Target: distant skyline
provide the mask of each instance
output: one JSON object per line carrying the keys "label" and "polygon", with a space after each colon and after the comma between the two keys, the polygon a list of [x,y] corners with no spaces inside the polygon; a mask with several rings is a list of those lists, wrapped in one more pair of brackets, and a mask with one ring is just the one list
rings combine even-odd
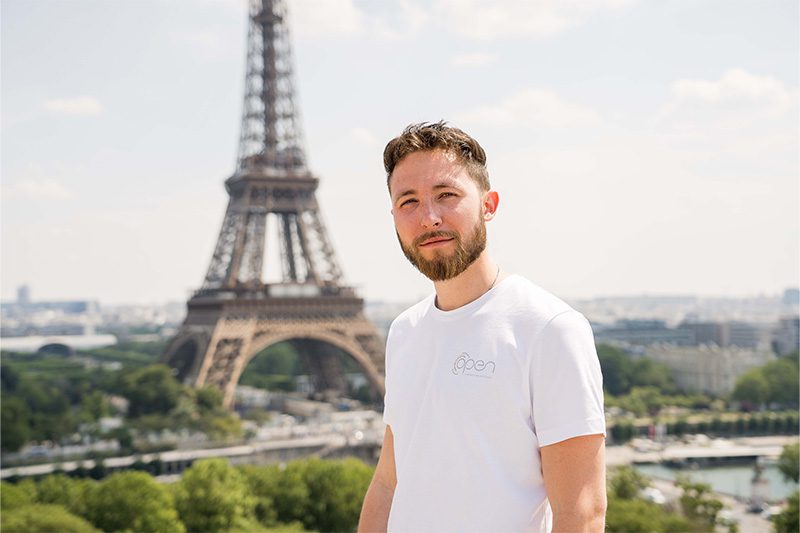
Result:
{"label": "distant skyline", "polygon": [[[394,235],[381,157],[383,145],[412,121],[447,119],[476,137],[487,150],[491,180],[501,197],[497,218],[488,226],[490,250],[504,269],[521,274],[567,300],[623,295],[776,296],[800,283],[800,91],[800,14],[795,0],[700,0],[599,0],[592,2],[505,0],[395,0],[289,0],[296,86],[310,169],[321,179],[318,199],[346,281],[368,300],[414,301],[433,289],[403,258]],[[247,3],[243,0],[1,0],[0,17],[0,299],[14,302],[18,285],[29,284],[34,301],[85,298],[107,303],[157,303],[183,300],[202,283],[228,199],[222,183],[234,171],[243,94]]]}

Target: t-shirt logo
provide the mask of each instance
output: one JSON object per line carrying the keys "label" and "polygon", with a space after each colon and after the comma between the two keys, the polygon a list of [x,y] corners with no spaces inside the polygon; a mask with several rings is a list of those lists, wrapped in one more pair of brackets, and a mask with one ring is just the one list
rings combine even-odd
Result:
{"label": "t-shirt logo", "polygon": [[481,359],[473,359],[467,352],[463,352],[455,359],[452,370],[452,373],[456,375],[462,375],[487,378],[492,378],[496,368],[495,362],[491,361],[485,361]]}

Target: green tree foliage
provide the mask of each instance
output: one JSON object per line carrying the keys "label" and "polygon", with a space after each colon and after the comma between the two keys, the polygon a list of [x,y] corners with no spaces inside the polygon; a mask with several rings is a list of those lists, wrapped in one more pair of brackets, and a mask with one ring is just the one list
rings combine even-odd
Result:
{"label": "green tree foliage", "polygon": [[30,481],[26,480],[16,484],[14,484],[4,481],[0,482],[0,508],[4,511],[32,504],[36,502],[36,486]]}
{"label": "green tree foliage", "polygon": [[695,483],[687,478],[678,478],[677,484],[682,488],[683,492],[680,498],[680,503],[683,514],[695,527],[697,531],[714,531],[717,515],[723,507],[722,502],[713,497],[710,484],[700,483]]}
{"label": "green tree foliage", "polygon": [[669,369],[664,365],[645,358],[635,359],[630,358],[620,349],[606,345],[597,345],[597,351],[603,375],[604,387],[612,396],[619,396],[627,394],[635,387],[653,387],[662,394],[674,394],[677,390],[676,384]]}
{"label": "green tree foliage", "polygon": [[357,459],[349,459],[342,461],[325,461],[318,459],[311,459],[302,463],[304,469],[303,478],[309,491],[310,501],[309,511],[303,522],[308,529],[324,531],[341,531],[354,530],[357,525],[363,499],[372,477],[373,470]]}
{"label": "green tree foliage", "polygon": [[784,447],[778,461],[778,467],[781,472],[787,481],[791,480],[797,483],[800,481],[800,444],[796,443]]}
{"label": "green tree foliage", "polygon": [[265,526],[272,526],[278,524],[278,515],[275,502],[275,497],[280,491],[281,470],[278,465],[260,466],[247,465],[239,467],[249,488],[249,492],[255,498],[254,511],[256,519]]}
{"label": "green tree foliage", "polygon": [[800,370],[798,366],[797,358],[793,356],[787,356],[774,361],[771,361],[762,367],[765,379],[769,385],[769,394],[767,400],[770,403],[774,403],[789,408],[797,409],[800,404]]}
{"label": "green tree foliage", "polygon": [[776,533],[797,533],[800,529],[800,491],[797,491],[788,498],[787,506],[785,510],[773,518],[773,523]]}
{"label": "green tree foliage", "polygon": [[106,362],[117,362],[122,364],[124,368],[129,369],[137,368],[149,365],[155,363],[166,346],[166,342],[161,341],[157,342],[122,342],[110,347],[82,350],[78,353],[82,356],[89,357],[96,360]]}
{"label": "green tree foliage", "polygon": [[239,384],[272,390],[294,391],[294,376],[301,374],[303,370],[300,358],[295,348],[288,342],[283,342],[268,347],[251,359],[241,376]]}
{"label": "green tree foliage", "polygon": [[731,398],[740,402],[748,409],[752,409],[764,404],[776,404],[791,409],[797,409],[800,405],[800,368],[796,354],[792,354],[769,362],[762,366],[751,369],[740,376],[737,380]]}
{"label": "green tree foliage", "polygon": [[178,519],[171,495],[164,486],[158,483],[149,475],[143,472],[128,471],[114,474],[97,484],[88,494],[86,516],[92,524],[104,531],[121,531],[126,530],[155,532],[180,532],[184,530],[183,525]]}
{"label": "green tree foliage", "polygon": [[640,492],[650,484],[650,480],[644,475],[640,473],[631,466],[626,465],[614,469],[608,473],[608,494],[618,499],[629,500],[638,498]]}
{"label": "green tree foliage", "polygon": [[736,380],[735,386],[731,396],[734,400],[738,401],[750,409],[754,409],[765,403],[770,393],[770,386],[761,368],[756,368],[747,371]]}
{"label": "green tree foliage", "polygon": [[609,470],[607,481],[608,488],[607,492],[608,502],[606,518],[606,532],[652,532],[661,533],[684,532],[690,530],[690,525],[685,519],[668,511],[654,503],[643,500],[639,495],[643,489],[650,485],[650,479],[637,471],[632,466],[621,466]]}
{"label": "green tree foliage", "polygon": [[95,483],[87,479],[71,478],[63,474],[52,474],[39,481],[36,486],[36,499],[39,503],[61,505],[73,514],[87,518],[87,503]]}
{"label": "green tree foliage", "polygon": [[37,533],[48,532],[71,533],[95,533],[99,531],[83,519],[68,512],[64,507],[58,505],[32,504],[9,510],[4,510],[0,516],[0,529],[5,532],[22,533]]}
{"label": "green tree foliage", "polygon": [[80,422],[93,422],[109,413],[109,408],[103,392],[110,386],[112,373],[101,369],[85,370],[80,363],[38,354],[15,355],[3,351],[4,361],[0,371],[2,390],[2,450],[7,451],[16,451],[28,441],[58,440],[75,432]]}
{"label": "green tree foliage", "polygon": [[284,469],[277,466],[257,467],[253,466],[241,467],[251,493],[256,499],[255,513],[260,522],[267,526],[299,522],[307,529],[322,531],[349,531],[355,529],[364,497],[374,470],[358,460],[330,461],[315,459],[291,461]]}
{"label": "green tree foliage", "polygon": [[606,533],[630,533],[637,532],[660,533],[684,533],[693,530],[689,522],[680,516],[668,512],[657,504],[640,499],[622,499],[609,496],[606,517]]}
{"label": "green tree foliage", "polygon": [[185,471],[180,482],[174,487],[176,506],[181,519],[189,531],[224,531],[242,526],[243,522],[254,516],[255,499],[251,496],[244,476],[224,459],[210,459],[198,461]]}
{"label": "green tree foliage", "polygon": [[298,521],[302,522],[306,516],[310,505],[310,493],[304,478],[305,470],[302,466],[302,461],[296,461],[288,464],[286,468],[280,470],[275,490],[271,495],[280,522],[287,523]]}
{"label": "green tree foliage", "polygon": [[164,414],[176,407],[181,391],[181,384],[174,379],[169,368],[165,365],[158,364],[145,367],[135,371],[126,377],[124,381],[125,395],[130,402],[128,412],[129,416],[134,417],[150,414]]}
{"label": "green tree foliage", "polygon": [[98,389],[93,391],[88,391],[79,398],[80,410],[79,418],[85,422],[92,422],[98,420],[103,417],[109,416],[111,413],[110,405],[105,395]]}
{"label": "green tree foliage", "polygon": [[31,438],[32,432],[30,425],[31,412],[22,398],[14,397],[9,397],[3,393],[0,408],[0,427],[2,427],[0,434],[0,445],[4,451],[17,451]]}

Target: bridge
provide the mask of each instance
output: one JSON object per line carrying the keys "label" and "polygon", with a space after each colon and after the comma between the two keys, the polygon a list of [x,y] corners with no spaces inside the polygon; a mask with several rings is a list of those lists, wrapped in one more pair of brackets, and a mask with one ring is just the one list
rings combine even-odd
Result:
{"label": "bridge", "polygon": [[636,439],[630,445],[608,447],[606,451],[606,463],[611,466],[630,464],[659,463],[676,466],[691,464],[706,465],[710,466],[733,463],[752,462],[759,458],[778,459],[785,445],[798,442],[798,437],[788,436],[768,436],[766,437],[750,437],[731,440],[717,440],[701,442],[660,444],[644,439]]}
{"label": "bridge", "polygon": [[171,478],[180,474],[197,460],[209,458],[226,458],[233,464],[262,464],[279,463],[308,457],[337,458],[352,456],[371,463],[376,463],[383,437],[383,430],[369,428],[346,433],[339,432],[292,438],[256,442],[226,447],[205,449],[177,450],[110,458],[99,461],[89,459],[4,468],[0,470],[0,479],[23,477],[41,477],[58,472],[69,473],[79,469],[91,470],[101,463],[107,474],[119,471],[137,468],[153,469],[157,464],[157,477]]}

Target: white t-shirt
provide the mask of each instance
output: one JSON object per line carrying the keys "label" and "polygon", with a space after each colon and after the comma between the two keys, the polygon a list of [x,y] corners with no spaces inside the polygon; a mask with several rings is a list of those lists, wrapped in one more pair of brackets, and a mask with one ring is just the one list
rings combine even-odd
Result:
{"label": "white t-shirt", "polygon": [[386,388],[384,420],[393,430],[397,484],[389,518],[389,532],[477,532],[550,531],[552,521],[543,483],[539,448],[576,436],[605,433],[601,371],[590,326],[584,317],[564,302],[520,276],[510,276],[476,300],[451,312],[436,309],[434,294],[404,312],[393,322],[386,342]]}

